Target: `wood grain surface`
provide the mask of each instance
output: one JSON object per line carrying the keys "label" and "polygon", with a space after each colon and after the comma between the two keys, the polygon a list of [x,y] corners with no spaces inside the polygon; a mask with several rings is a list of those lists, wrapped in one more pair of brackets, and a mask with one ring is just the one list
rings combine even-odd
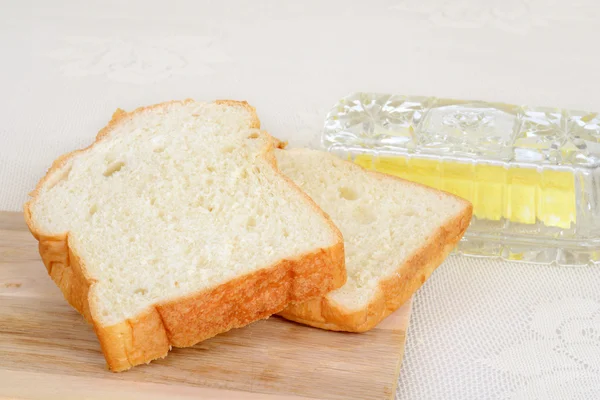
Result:
{"label": "wood grain surface", "polygon": [[405,335],[410,313],[410,303],[404,306],[369,333],[358,334],[331,332],[303,326],[275,317],[220,335],[189,348],[175,349],[165,358],[123,373],[113,373],[108,371],[94,332],[79,314],[70,307],[48,276],[37,252],[37,243],[29,233],[20,213],[0,212],[0,398],[55,399],[81,398],[92,399],[114,398],[143,399],[171,398],[296,400],[301,399],[393,399],[404,346]]}

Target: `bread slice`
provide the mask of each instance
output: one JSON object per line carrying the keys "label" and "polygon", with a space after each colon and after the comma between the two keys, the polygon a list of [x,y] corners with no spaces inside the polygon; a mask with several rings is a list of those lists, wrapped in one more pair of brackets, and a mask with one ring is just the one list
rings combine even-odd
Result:
{"label": "bread slice", "polygon": [[453,195],[380,173],[366,171],[361,167],[327,153],[305,149],[301,150],[276,150],[279,169],[292,179],[330,215],[344,235],[348,279],[345,285],[321,298],[289,306],[280,315],[288,319],[320,328],[343,331],[360,332],[369,330],[402,305],[425,281],[461,238],[471,220],[472,208],[470,203]]}
{"label": "bread slice", "polygon": [[230,101],[203,103],[188,100],[141,108],[130,113],[118,110],[91,147],[59,158],[38,185],[25,207],[25,218],[32,233],[39,241],[39,251],[50,275],[71,305],[93,324],[110,369],[120,371],[166,355],[171,346],[184,347],[281,311],[286,305],[324,294],[345,282],[343,243],[340,233],[327,216],[295,185],[277,170],[271,137],[258,129],[259,122],[253,108],[245,103]]}

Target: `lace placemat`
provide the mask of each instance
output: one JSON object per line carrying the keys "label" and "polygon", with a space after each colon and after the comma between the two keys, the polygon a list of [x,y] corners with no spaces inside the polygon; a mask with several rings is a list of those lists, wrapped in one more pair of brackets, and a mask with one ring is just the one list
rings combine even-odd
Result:
{"label": "lace placemat", "polygon": [[414,298],[413,311],[408,333],[405,354],[397,391],[398,399],[593,399],[600,399],[600,269],[591,267],[564,268],[453,256],[437,269]]}

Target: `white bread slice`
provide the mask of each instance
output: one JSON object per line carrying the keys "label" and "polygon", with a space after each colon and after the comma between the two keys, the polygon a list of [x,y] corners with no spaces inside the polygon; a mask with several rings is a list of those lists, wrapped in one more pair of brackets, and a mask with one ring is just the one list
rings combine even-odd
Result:
{"label": "white bread slice", "polygon": [[202,103],[187,100],[141,108],[131,113],[118,110],[92,146],[59,158],[38,185],[25,207],[25,217],[31,232],[39,241],[39,250],[50,275],[69,302],[93,324],[110,369],[120,371],[166,355],[171,346],[183,347],[281,311],[288,303],[307,300],[341,286],[345,281],[343,241],[338,230],[314,202],[276,168],[272,137],[258,129],[259,123],[253,108],[243,102],[225,101]]}
{"label": "white bread slice", "polygon": [[335,222],[344,236],[348,279],[345,285],[321,298],[289,306],[280,315],[288,319],[324,329],[357,332],[369,330],[408,300],[444,259],[463,235],[471,219],[472,207],[470,203],[453,195],[380,173],[367,171],[353,163],[342,160],[328,153],[305,149],[279,150],[275,151],[279,168],[305,191]]}

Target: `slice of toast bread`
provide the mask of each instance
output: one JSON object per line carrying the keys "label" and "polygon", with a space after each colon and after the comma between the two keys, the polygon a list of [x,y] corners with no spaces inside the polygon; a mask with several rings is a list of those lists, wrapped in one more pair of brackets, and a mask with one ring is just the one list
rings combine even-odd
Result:
{"label": "slice of toast bread", "polygon": [[303,189],[336,223],[344,236],[348,279],[344,286],[321,297],[287,307],[280,315],[290,320],[325,329],[355,332],[363,332],[371,329],[407,301],[441,263],[462,237],[471,219],[472,207],[469,202],[453,195],[391,176],[366,170],[355,164],[340,159],[328,153],[305,149],[278,150],[276,152],[279,168]]}
{"label": "slice of toast bread", "polygon": [[276,168],[272,137],[262,131],[254,109],[245,102],[227,101],[204,103],[187,100],[170,102],[141,108],[129,113],[119,110],[90,147],[59,157],[36,187],[24,209],[26,222],[39,244],[39,251],[49,274],[72,306],[93,325],[110,370],[119,371],[166,356],[172,346],[185,347],[236,327],[240,327],[280,311],[289,304],[320,296],[346,282],[343,241],[339,230],[311,199]]}

